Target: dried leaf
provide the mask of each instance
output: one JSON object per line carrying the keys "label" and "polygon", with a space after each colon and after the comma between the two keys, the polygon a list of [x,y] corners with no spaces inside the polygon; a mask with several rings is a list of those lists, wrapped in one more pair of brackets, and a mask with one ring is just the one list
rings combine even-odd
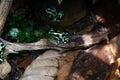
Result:
{"label": "dried leaf", "polygon": [[11,67],[9,63],[6,61],[4,63],[0,64],[0,77],[1,79],[5,78],[10,71],[11,71]]}
{"label": "dried leaf", "polygon": [[58,68],[59,64],[58,66],[58,58],[63,55],[59,54],[59,52],[54,50],[49,50],[47,51],[34,60],[26,69],[23,75],[20,80],[34,80],[32,79],[37,80],[55,80],[53,79],[57,76]]}
{"label": "dried leaf", "polygon": [[23,58],[25,59],[20,59],[17,61],[18,65],[19,68],[27,69],[26,68],[33,60],[32,55],[28,55],[30,56]]}

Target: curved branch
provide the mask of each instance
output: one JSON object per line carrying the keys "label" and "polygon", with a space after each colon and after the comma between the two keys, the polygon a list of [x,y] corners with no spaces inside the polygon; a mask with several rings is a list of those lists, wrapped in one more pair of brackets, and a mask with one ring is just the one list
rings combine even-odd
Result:
{"label": "curved branch", "polygon": [[6,47],[5,48],[5,54],[7,55],[9,53],[17,53],[18,51],[29,50],[40,50],[49,49],[53,49],[60,50],[60,51],[64,49],[58,47],[55,45],[55,41],[46,39],[42,39],[36,42],[32,43],[12,43],[5,40],[1,38],[0,39],[1,41],[5,43]]}

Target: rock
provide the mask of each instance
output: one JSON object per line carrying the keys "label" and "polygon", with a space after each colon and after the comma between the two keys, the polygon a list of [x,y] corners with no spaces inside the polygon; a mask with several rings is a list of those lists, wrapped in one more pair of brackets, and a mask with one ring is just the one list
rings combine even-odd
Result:
{"label": "rock", "polygon": [[75,59],[71,69],[70,73],[68,77],[68,80],[75,80],[73,79],[78,80],[107,80],[109,73],[109,72],[111,69],[110,65],[108,65],[103,62],[99,59],[92,55],[88,53],[83,54],[85,53],[79,53]]}

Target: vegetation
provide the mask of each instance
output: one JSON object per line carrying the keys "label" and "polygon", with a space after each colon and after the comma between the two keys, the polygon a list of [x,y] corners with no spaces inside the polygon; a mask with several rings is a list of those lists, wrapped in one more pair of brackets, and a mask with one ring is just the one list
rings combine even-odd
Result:
{"label": "vegetation", "polygon": [[18,15],[14,14],[10,14],[8,17],[7,23],[10,29],[9,30],[7,34],[5,35],[8,37],[16,40],[16,42],[32,42],[36,41],[41,38],[47,38],[45,37],[50,38],[47,32],[48,32],[49,28],[49,26],[48,25],[42,26],[39,27],[35,29],[34,26],[35,28],[36,24],[34,20],[27,19],[25,15],[24,14]]}
{"label": "vegetation", "polygon": [[58,44],[60,42],[66,43],[68,40],[67,36],[68,34],[69,33],[65,32],[63,28],[59,27],[56,27],[58,28],[49,25],[45,25],[41,26],[36,25],[36,22],[34,20],[28,19],[25,15],[25,14],[18,15],[16,14],[11,14],[8,16],[7,23],[5,23],[9,25],[6,25],[10,28],[9,29],[6,34],[5,36],[11,38],[9,39],[13,39],[15,43],[16,42],[22,42],[20,43],[25,42],[33,42],[37,41],[42,38],[53,39],[54,39],[58,40]]}

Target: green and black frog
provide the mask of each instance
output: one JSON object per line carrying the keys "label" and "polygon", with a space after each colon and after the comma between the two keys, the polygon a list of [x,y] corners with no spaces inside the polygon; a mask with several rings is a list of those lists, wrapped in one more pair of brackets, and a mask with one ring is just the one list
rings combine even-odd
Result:
{"label": "green and black frog", "polygon": [[0,64],[4,62],[5,60],[4,53],[5,45],[1,40],[0,43]]}
{"label": "green and black frog", "polygon": [[54,31],[52,28],[49,32],[49,34],[55,36],[53,37],[57,40],[57,44],[63,43],[67,43],[69,40],[68,35],[70,34],[66,32],[60,32]]}
{"label": "green and black frog", "polygon": [[58,11],[54,6],[53,8],[49,8],[45,9],[45,12],[48,18],[52,20],[52,22],[59,23],[63,17],[64,15],[63,11]]}

